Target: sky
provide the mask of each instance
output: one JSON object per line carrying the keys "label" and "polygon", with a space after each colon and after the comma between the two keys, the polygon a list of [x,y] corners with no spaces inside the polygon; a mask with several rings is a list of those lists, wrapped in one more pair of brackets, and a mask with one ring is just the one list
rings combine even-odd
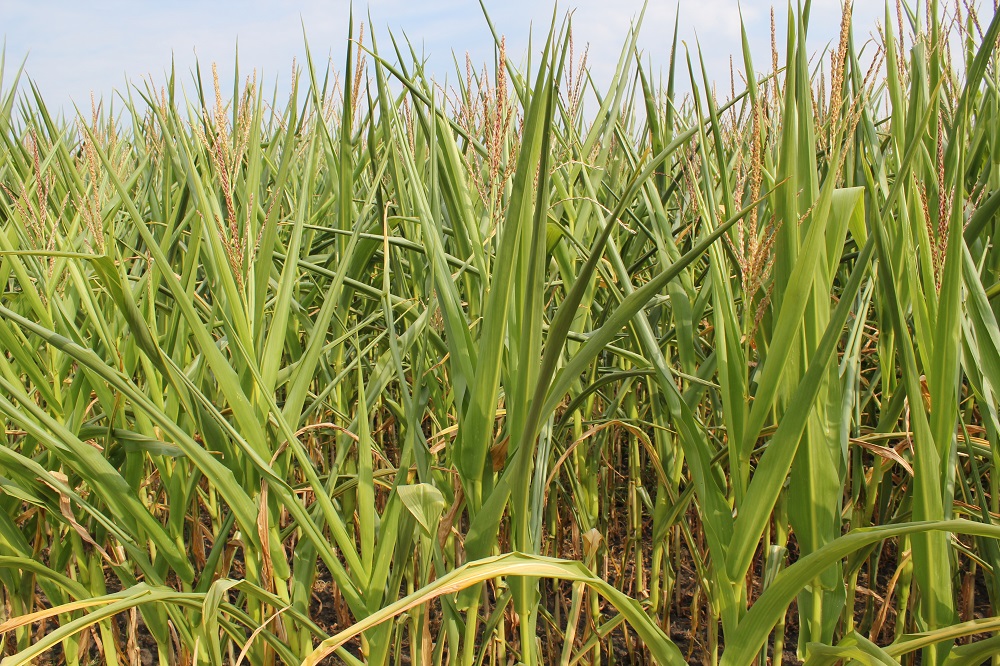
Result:
{"label": "sky", "polygon": [[[27,76],[36,83],[48,105],[72,114],[75,105],[89,115],[90,94],[105,101],[146,77],[162,85],[173,61],[184,89],[192,92],[192,71],[197,59],[206,79],[216,61],[223,81],[231,81],[238,44],[240,68],[244,74],[256,68],[265,83],[287,90],[293,58],[303,63],[305,31],[314,60],[324,65],[331,57],[337,70],[343,68],[350,0],[173,0],[169,1],[137,0],[0,0],[0,23],[6,54],[3,90],[9,89],[11,77],[23,60]],[[720,90],[729,91],[729,56],[741,64],[740,15],[745,22],[758,72],[770,68],[770,0],[649,0],[638,43],[653,72],[666,69],[675,15],[679,11],[680,38],[693,53],[700,44],[710,76],[718,81]],[[428,58],[429,70],[439,82],[456,80],[453,53],[464,66],[466,52],[479,67],[494,56],[492,38],[478,0],[369,0],[354,1],[355,20],[372,26],[383,50],[388,49],[388,32],[405,38]],[[588,63],[597,82],[610,78],[629,27],[642,10],[643,0],[562,0],[557,7],[560,16],[572,9],[577,54],[589,43]],[[506,36],[509,56],[521,61],[533,33],[537,50],[554,12],[551,0],[484,0],[487,11],[498,31]],[[813,0],[809,47],[820,51],[836,40],[840,24],[841,0]],[[885,10],[881,1],[856,0],[854,12],[855,38],[859,44],[870,37]],[[778,35],[784,35],[785,2],[777,2]]]}

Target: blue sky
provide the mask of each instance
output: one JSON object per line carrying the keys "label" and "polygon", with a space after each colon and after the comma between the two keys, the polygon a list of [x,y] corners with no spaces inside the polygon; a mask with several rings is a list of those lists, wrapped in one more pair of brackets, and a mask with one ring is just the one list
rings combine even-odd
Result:
{"label": "blue sky", "polygon": [[[91,90],[100,100],[125,87],[126,75],[132,82],[151,75],[160,84],[173,58],[186,89],[191,91],[191,70],[197,57],[207,77],[212,61],[219,62],[220,74],[230,81],[237,41],[242,71],[259,70],[269,85],[287,85],[293,57],[303,58],[303,23],[315,58],[323,62],[331,55],[337,68],[342,67],[349,4],[348,0],[243,0],[178,0],[155,2],[148,0],[34,0],[0,0],[0,25],[5,37],[8,77],[26,55],[26,72],[37,84],[48,104],[71,112],[73,103],[88,111]],[[740,10],[748,28],[758,70],[766,69],[770,60],[770,0],[650,0],[639,44],[655,69],[666,66],[675,11],[680,10],[681,37],[692,49],[699,40],[712,78],[718,78],[720,90],[729,90],[729,55],[740,61]],[[479,66],[492,56],[492,42],[478,0],[374,0],[354,3],[356,20],[370,21],[385,46],[387,30],[406,37],[428,55],[431,69],[441,81],[447,75],[453,82],[452,51],[463,61],[466,51]],[[559,12],[574,9],[575,44],[590,43],[589,62],[598,81],[610,75],[630,23],[642,8],[642,0],[577,0],[559,3]],[[552,0],[484,0],[497,29],[506,36],[511,57],[522,58],[532,26],[539,37],[552,16]],[[840,13],[840,0],[814,0],[810,33],[813,48],[821,49],[837,37]],[[880,1],[855,0],[855,34],[860,43],[870,35],[885,9]],[[778,3],[778,35],[783,34],[785,3]]]}

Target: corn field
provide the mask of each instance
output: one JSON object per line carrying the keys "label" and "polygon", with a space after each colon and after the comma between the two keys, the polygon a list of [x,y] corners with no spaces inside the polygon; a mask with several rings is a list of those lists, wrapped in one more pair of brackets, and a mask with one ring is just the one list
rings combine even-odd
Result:
{"label": "corn field", "polygon": [[301,63],[287,98],[238,73],[231,85],[199,70],[191,84],[142,82],[85,112],[56,113],[16,67],[0,66],[0,220],[0,664],[384,665],[811,664],[1000,664],[1000,372],[1000,254],[991,250],[1000,227],[1000,19],[957,1],[889,5],[877,36],[858,38],[846,10],[839,41],[814,57],[806,48],[810,2],[772,18],[772,62],[753,62],[746,33],[731,83],[710,82],[697,46],[667,35],[662,76],[637,50],[638,21],[608,82],[596,84],[567,19],[554,18],[546,37],[517,65],[498,34],[490,66],[459,62],[446,88],[433,81],[410,44],[351,26],[344,67]]}

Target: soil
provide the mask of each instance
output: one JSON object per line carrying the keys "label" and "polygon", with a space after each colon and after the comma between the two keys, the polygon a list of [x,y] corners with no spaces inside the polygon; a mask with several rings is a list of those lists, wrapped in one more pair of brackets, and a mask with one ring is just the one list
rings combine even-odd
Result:
{"label": "soil", "polygon": [[[665,629],[690,664],[712,664],[707,618],[709,610],[688,545],[680,538],[669,622]],[[879,645],[891,643],[896,635],[896,593],[885,599],[899,559],[896,541],[888,540],[870,556],[858,574],[854,613],[855,627]],[[538,623],[538,637],[546,653],[557,659],[561,649],[572,586],[567,582],[554,583],[545,581],[541,587],[544,612]],[[313,590],[311,615],[315,623],[330,635],[352,624],[351,616],[325,565],[320,561]],[[983,568],[978,567],[970,575],[967,560],[963,559],[956,585],[961,621],[993,616]],[[650,657],[634,633],[623,622],[611,632],[600,648],[602,664],[652,664]],[[633,594],[635,561],[623,534],[609,534],[605,579]],[[137,629],[138,659],[131,659],[123,652],[119,654],[120,664],[131,666],[150,666],[158,661],[157,646],[139,614]],[[790,666],[803,663],[797,658],[798,622],[794,601],[786,614],[782,663]],[[750,600],[760,596],[763,576],[763,556],[759,551],[753,565]],[[107,663],[95,638],[92,634],[87,640],[86,652],[92,665]],[[61,647],[57,646],[34,663],[46,666],[58,666],[66,662]],[[121,614],[114,619],[114,630],[123,645],[128,634],[128,614]],[[57,623],[51,621],[32,624],[32,635],[39,637],[54,629]],[[430,634],[436,635],[440,622],[439,606],[432,604],[430,615]],[[602,600],[600,606],[600,622],[611,620],[617,614],[614,608]],[[645,525],[644,566],[649,567],[651,525]],[[794,562],[798,555],[793,533],[788,544],[788,564]],[[398,663],[408,666],[410,649],[404,641]],[[565,556],[573,556],[572,538],[565,536],[562,543]],[[355,638],[344,647],[353,654],[360,655],[360,642]],[[106,582],[109,593],[121,589],[117,581],[110,575]],[[875,633],[871,634],[878,612],[884,610],[884,620]],[[517,631],[508,631],[512,651],[517,649]],[[904,664],[920,664],[920,654],[912,654]],[[878,561],[874,582],[868,570],[869,563]],[[719,654],[726,644],[720,630],[717,640]],[[965,643],[990,637],[985,633],[958,642]],[[3,654],[13,654],[15,647],[9,639]],[[577,629],[577,637],[587,631],[582,619]],[[233,574],[238,574],[242,562],[235,558]],[[336,664],[339,660],[331,657],[325,663]],[[768,664],[774,660],[769,645]],[[915,627],[905,627],[906,632],[915,632]],[[43,592],[38,589],[39,599],[44,602]]]}

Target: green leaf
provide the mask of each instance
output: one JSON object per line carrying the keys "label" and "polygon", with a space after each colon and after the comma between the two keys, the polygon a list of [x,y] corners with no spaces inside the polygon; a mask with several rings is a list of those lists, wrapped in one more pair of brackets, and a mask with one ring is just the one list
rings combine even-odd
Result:
{"label": "green leaf", "polygon": [[442,513],[447,503],[441,491],[431,484],[425,483],[398,485],[396,490],[402,503],[417,521],[426,536],[436,536],[437,527]]}

